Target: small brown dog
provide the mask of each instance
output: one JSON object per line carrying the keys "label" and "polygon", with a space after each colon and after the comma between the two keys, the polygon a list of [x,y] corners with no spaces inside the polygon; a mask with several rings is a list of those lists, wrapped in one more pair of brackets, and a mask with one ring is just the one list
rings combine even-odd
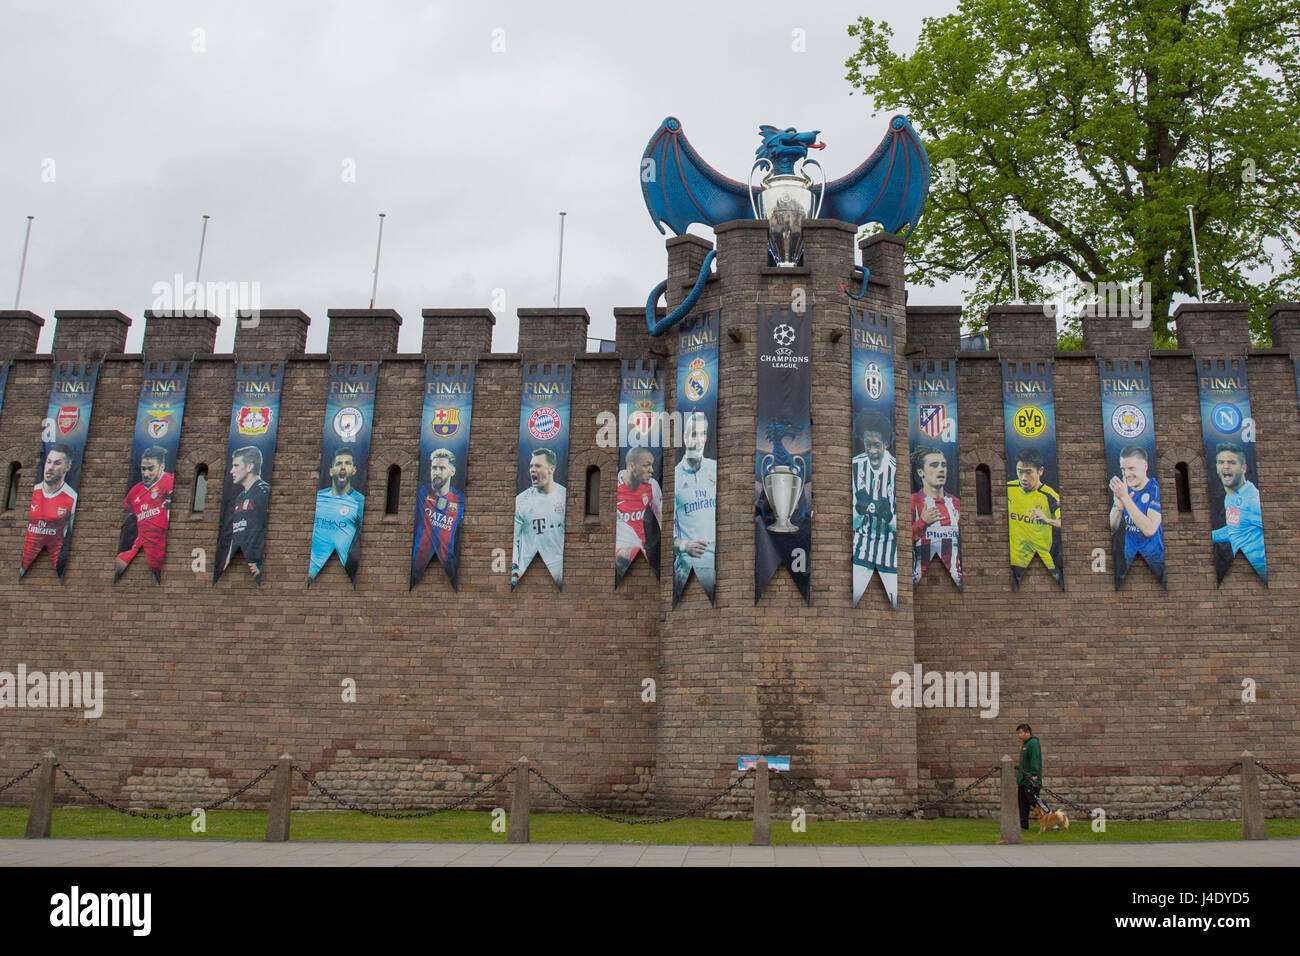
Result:
{"label": "small brown dog", "polygon": [[1043,834],[1049,826],[1058,826],[1064,830],[1069,830],[1069,821],[1065,811],[1059,811],[1052,813],[1045,813],[1041,807],[1036,805],[1032,808],[1036,819],[1040,822],[1039,834]]}

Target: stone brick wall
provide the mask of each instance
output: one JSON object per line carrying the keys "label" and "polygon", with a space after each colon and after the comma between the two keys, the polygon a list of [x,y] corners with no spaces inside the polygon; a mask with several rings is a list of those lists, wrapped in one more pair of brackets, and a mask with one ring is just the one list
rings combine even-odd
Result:
{"label": "stone brick wall", "polygon": [[[597,807],[683,808],[729,784],[741,753],[790,754],[800,776],[838,798],[887,809],[968,784],[1015,747],[1014,724],[1027,719],[1042,737],[1048,783],[1077,799],[1136,809],[1185,797],[1250,748],[1273,767],[1300,770],[1300,649],[1289,625],[1300,610],[1297,444],[1300,422],[1292,363],[1300,305],[1281,303],[1270,313],[1276,347],[1248,353],[1272,587],[1240,560],[1219,588],[1214,587],[1194,356],[1246,350],[1241,309],[1199,306],[1178,312],[1179,349],[1157,351],[1151,363],[1169,581],[1167,592],[1139,565],[1116,593],[1109,570],[1091,571],[1096,548],[1110,556],[1096,357],[1139,356],[1151,347],[1150,332],[1084,318],[1085,352],[1054,354],[1067,591],[1036,565],[1013,594],[1008,566],[999,358],[1052,358],[1052,324],[1038,305],[990,310],[991,351],[958,354],[959,308],[905,306],[901,241],[881,234],[861,244],[871,281],[857,304],[851,225],[812,223],[802,268],[764,268],[766,227],[741,221],[719,227],[717,269],[696,309],[722,309],[717,604],[711,607],[695,581],[672,611],[671,548],[666,544],[660,580],[639,560],[616,591],[611,586],[617,449],[597,447],[598,414],[618,407],[620,358],[661,360],[675,396],[675,339],[648,337],[641,306],[617,310],[618,353],[585,353],[585,309],[521,309],[519,354],[491,354],[492,313],[477,309],[425,309],[422,349],[393,355],[401,317],[386,310],[332,310],[328,355],[303,355],[309,317],[296,310],[263,310],[240,323],[233,349],[240,360],[286,361],[263,586],[237,566],[210,584],[236,357],[210,354],[216,317],[147,313],[143,350],[150,360],[193,357],[165,574],[157,586],[139,559],[115,586],[112,570],[141,374],[140,357],[121,354],[129,319],[118,312],[59,312],[53,349],[59,362],[103,356],[66,579],[59,584],[45,556],[20,583],[16,574],[52,372],[51,355],[33,355],[40,316],[0,312],[0,358],[13,357],[0,423],[0,465],[23,465],[19,508],[0,512],[0,668],[103,670],[106,701],[97,721],[70,710],[0,710],[0,781],[51,749],[93,790],[141,805],[189,806],[229,792],[286,750],[331,788],[370,806],[415,806],[471,792],[523,753],[570,794]],[[907,435],[906,357],[958,357],[965,594],[933,566],[913,595],[903,579],[896,612],[874,582],[856,609],[851,604],[849,307],[889,314],[896,330],[896,431]],[[811,607],[779,569],[758,605],[753,602],[753,462],[757,306],[789,306],[798,292],[814,321],[815,504]],[[574,385],[564,592],[536,562],[513,593],[509,574],[521,365],[571,360]],[[408,586],[424,361],[478,360],[459,592],[432,566],[413,591]],[[356,588],[335,561],[305,588],[329,362],[383,355],[370,465],[370,499]],[[928,669],[1000,672],[1000,713],[892,707],[890,676],[917,663]],[[692,286],[709,244],[690,236],[667,241],[668,308]],[[1236,778],[1194,807],[1194,815],[1232,815]],[[992,472],[993,514],[975,513],[975,470],[982,463]],[[1300,813],[1295,796],[1263,777],[1269,813]],[[1171,479],[1178,462],[1189,467],[1192,511],[1178,512]],[[989,784],[948,813],[992,813],[997,789]],[[600,515],[585,516],[584,476],[593,465],[601,472]],[[383,481],[392,465],[401,468],[400,509],[384,514]],[[194,474],[204,464],[211,478],[206,509],[192,510]],[[748,813],[748,783],[715,808],[722,816]],[[533,787],[540,810],[565,809],[545,787]],[[675,449],[665,453],[665,499],[671,501]],[[1242,679],[1258,682],[1258,702],[1240,702]],[[642,702],[643,679],[656,680],[657,702]],[[342,701],[343,679],[356,680],[356,703]],[[300,805],[325,807],[298,782]],[[503,788],[481,800],[482,807],[505,805]],[[909,488],[900,475],[897,506],[905,514]],[[23,803],[26,791],[15,787],[0,803]],[[263,804],[268,786],[239,803]]]}

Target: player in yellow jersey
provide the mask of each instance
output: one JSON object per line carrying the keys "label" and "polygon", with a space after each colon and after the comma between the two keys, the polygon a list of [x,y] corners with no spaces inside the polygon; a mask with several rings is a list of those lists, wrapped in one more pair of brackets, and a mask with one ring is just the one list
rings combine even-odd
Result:
{"label": "player in yellow jersey", "polygon": [[1010,552],[1014,584],[1018,584],[1035,554],[1039,555],[1054,579],[1064,587],[1059,563],[1060,501],[1058,492],[1041,482],[1045,467],[1041,451],[1028,447],[1018,454],[1016,462],[1017,480],[1007,483]]}

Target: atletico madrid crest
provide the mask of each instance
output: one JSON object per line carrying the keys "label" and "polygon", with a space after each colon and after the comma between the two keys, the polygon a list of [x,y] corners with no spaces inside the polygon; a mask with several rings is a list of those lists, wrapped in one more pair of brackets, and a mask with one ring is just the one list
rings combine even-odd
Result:
{"label": "atletico madrid crest", "polygon": [[946,415],[945,406],[941,404],[922,404],[919,408],[919,422],[922,432],[929,437],[937,440],[941,438],[946,424]]}
{"label": "atletico madrid crest", "polygon": [[456,433],[459,427],[459,408],[440,408],[435,409],[433,414],[430,427],[433,434],[441,438],[448,438]]}

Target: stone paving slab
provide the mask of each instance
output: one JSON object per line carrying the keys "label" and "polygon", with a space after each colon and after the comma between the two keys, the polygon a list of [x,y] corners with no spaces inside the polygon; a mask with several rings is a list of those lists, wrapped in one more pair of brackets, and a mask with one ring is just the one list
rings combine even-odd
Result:
{"label": "stone paving slab", "polygon": [[253,841],[107,839],[38,839],[0,838],[0,866],[523,866],[707,867],[834,866],[905,867],[959,866],[1028,867],[1111,867],[1300,866],[1300,838],[1261,841],[1083,844],[1016,846],[984,845],[907,846],[690,846],[568,843],[492,844],[293,841],[276,844]]}

